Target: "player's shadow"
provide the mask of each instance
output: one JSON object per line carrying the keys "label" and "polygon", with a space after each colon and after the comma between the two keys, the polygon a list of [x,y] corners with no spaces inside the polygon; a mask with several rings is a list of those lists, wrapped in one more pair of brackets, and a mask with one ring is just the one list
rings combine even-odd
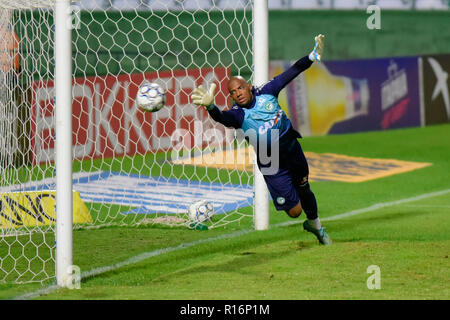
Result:
{"label": "player's shadow", "polygon": [[[83,281],[88,281],[92,279],[107,278],[113,273],[125,273],[132,269],[134,273],[140,270],[144,273],[149,269],[153,269],[154,264],[156,269],[161,269],[163,265],[167,264],[169,270],[170,269],[174,259],[181,261],[191,261],[202,260],[204,256],[223,254],[233,257],[222,263],[212,264],[203,262],[196,266],[175,268],[170,272],[155,276],[151,281],[167,281],[174,276],[191,274],[199,272],[204,273],[205,269],[209,271],[226,272],[237,272],[241,273],[250,266],[254,266],[265,263],[271,260],[280,259],[289,255],[296,254],[301,250],[305,250],[319,245],[316,240],[310,233],[297,229],[294,232],[297,239],[293,239],[284,233],[279,233],[273,234],[262,231],[257,238],[248,241],[239,237],[235,239],[240,243],[236,246],[228,241],[222,241],[212,246],[201,247],[203,249],[174,251],[175,257],[172,254],[159,256],[156,260],[151,259],[117,269],[84,278]],[[288,245],[283,244],[283,249],[275,252],[262,252],[261,248],[267,245],[275,246],[277,242],[285,242],[286,240],[290,241]],[[284,228],[299,228],[298,225],[291,225]]]}
{"label": "player's shadow", "polygon": [[[228,242],[223,242],[205,250],[197,250],[193,252],[189,250],[185,252],[179,252],[180,255],[178,259],[194,260],[198,258],[201,260],[203,256],[219,254],[224,254],[228,257],[227,261],[214,263],[207,263],[203,262],[196,266],[175,270],[168,274],[164,274],[152,280],[155,281],[165,281],[162,279],[180,275],[191,275],[195,273],[204,273],[206,268],[209,272],[234,272],[241,273],[245,272],[246,268],[268,263],[270,261],[279,259],[296,254],[303,250],[318,246],[317,240],[308,233],[298,229],[293,232],[298,232],[298,240],[289,240],[288,244],[282,243],[281,250],[276,249],[279,242],[285,242],[287,239],[286,234],[282,233],[273,234],[267,233],[261,234],[256,240],[240,242],[238,247],[232,245]],[[270,252],[264,252],[264,246],[270,245]],[[298,228],[298,225],[294,225],[285,228]],[[304,236],[305,241],[301,241],[302,236]],[[170,264],[170,259],[166,261]],[[147,268],[148,266],[141,268]]]}
{"label": "player's shadow", "polygon": [[[194,274],[204,274],[205,271],[215,273],[226,273],[235,272],[241,274],[249,273],[247,274],[255,274],[250,269],[258,265],[274,262],[272,261],[281,259],[294,254],[300,249],[297,248],[280,251],[265,253],[264,252],[247,250],[236,253],[233,258],[221,263],[213,264],[206,264],[203,262],[199,265],[194,267],[190,267],[167,274],[162,275],[152,280],[155,281],[163,281],[167,278],[190,276]],[[304,250],[307,246],[303,246]]]}

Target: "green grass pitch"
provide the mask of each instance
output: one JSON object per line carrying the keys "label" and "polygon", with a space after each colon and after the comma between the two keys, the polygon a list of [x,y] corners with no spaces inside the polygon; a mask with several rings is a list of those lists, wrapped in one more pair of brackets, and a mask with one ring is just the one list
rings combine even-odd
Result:
{"label": "green grass pitch", "polygon": [[[318,201],[319,215],[334,242],[333,246],[321,247],[313,236],[302,230],[301,223],[305,218],[304,213],[297,219],[291,219],[283,212],[276,212],[271,203],[270,228],[264,231],[252,231],[252,208],[242,209],[249,215],[234,223],[206,231],[198,231],[180,228],[142,226],[138,227],[107,227],[94,230],[78,230],[74,232],[74,264],[78,265],[84,275],[80,289],[47,290],[52,283],[10,284],[0,283],[0,299],[27,297],[38,299],[157,299],[170,300],[221,299],[290,300],[315,299],[450,299],[450,287],[448,283],[450,244],[450,124],[420,128],[303,138],[301,142],[304,150],[319,153],[335,153],[361,157],[393,159],[432,163],[430,167],[360,183],[351,183],[324,181],[310,183]],[[371,275],[366,269],[371,265],[379,266],[381,289],[368,289],[367,282]],[[384,203],[390,205],[365,211],[356,215],[333,220],[334,216]],[[136,162],[129,171],[138,170],[142,159],[130,159]],[[190,171],[184,173],[188,178],[203,175]],[[163,166],[158,168],[160,175],[168,169]],[[419,197],[442,191],[434,196]],[[34,294],[43,288],[43,294]]]}

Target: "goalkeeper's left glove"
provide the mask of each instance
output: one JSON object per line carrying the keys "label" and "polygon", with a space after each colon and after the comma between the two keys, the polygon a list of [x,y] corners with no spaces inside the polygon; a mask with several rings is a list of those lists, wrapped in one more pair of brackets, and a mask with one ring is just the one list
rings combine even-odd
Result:
{"label": "goalkeeper's left glove", "polygon": [[216,88],[216,84],[212,83],[208,91],[201,85],[192,92],[191,98],[193,102],[193,103],[199,106],[201,105],[205,106],[208,110],[212,109],[212,107],[214,103],[214,97]]}
{"label": "goalkeeper's left glove", "polygon": [[324,35],[320,34],[319,35],[315,37],[315,45],[313,50],[309,55],[309,59],[314,62],[315,61],[321,61],[324,43]]}

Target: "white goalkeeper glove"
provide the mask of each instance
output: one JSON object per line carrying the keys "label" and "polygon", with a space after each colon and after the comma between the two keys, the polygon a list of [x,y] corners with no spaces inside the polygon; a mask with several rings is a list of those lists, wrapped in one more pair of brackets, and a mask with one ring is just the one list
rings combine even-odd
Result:
{"label": "white goalkeeper glove", "polygon": [[320,34],[319,35],[315,37],[315,45],[313,50],[309,55],[309,59],[314,62],[315,61],[321,61],[324,43],[324,35]]}
{"label": "white goalkeeper glove", "polygon": [[193,102],[193,103],[199,106],[203,105],[204,106],[209,110],[211,109],[213,104],[214,104],[214,97],[216,88],[216,84],[212,83],[208,91],[201,85],[192,92],[191,98]]}

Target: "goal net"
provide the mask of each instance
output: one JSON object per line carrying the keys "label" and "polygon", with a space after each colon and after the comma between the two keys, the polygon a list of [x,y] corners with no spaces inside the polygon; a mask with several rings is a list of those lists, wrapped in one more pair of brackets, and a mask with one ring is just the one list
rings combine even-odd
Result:
{"label": "goal net", "polygon": [[[195,87],[215,82],[218,88],[215,101],[222,110],[230,107],[226,81],[234,74],[252,81],[252,2],[241,0],[226,1],[192,0],[159,1],[155,0],[85,0],[71,3],[72,19],[66,23],[72,30],[72,71],[73,215],[74,229],[86,229],[113,226],[165,225],[192,228],[187,212],[190,204],[197,200],[208,200],[213,204],[215,213],[205,224],[210,228],[217,228],[253,215],[253,161],[245,141],[230,130],[212,120],[205,109],[193,105],[189,97]],[[55,176],[55,120],[54,1],[0,1],[0,282],[47,281],[55,276]],[[134,104],[138,88],[144,80],[158,83],[165,89],[167,99],[164,107],[158,112],[143,112]]]}

